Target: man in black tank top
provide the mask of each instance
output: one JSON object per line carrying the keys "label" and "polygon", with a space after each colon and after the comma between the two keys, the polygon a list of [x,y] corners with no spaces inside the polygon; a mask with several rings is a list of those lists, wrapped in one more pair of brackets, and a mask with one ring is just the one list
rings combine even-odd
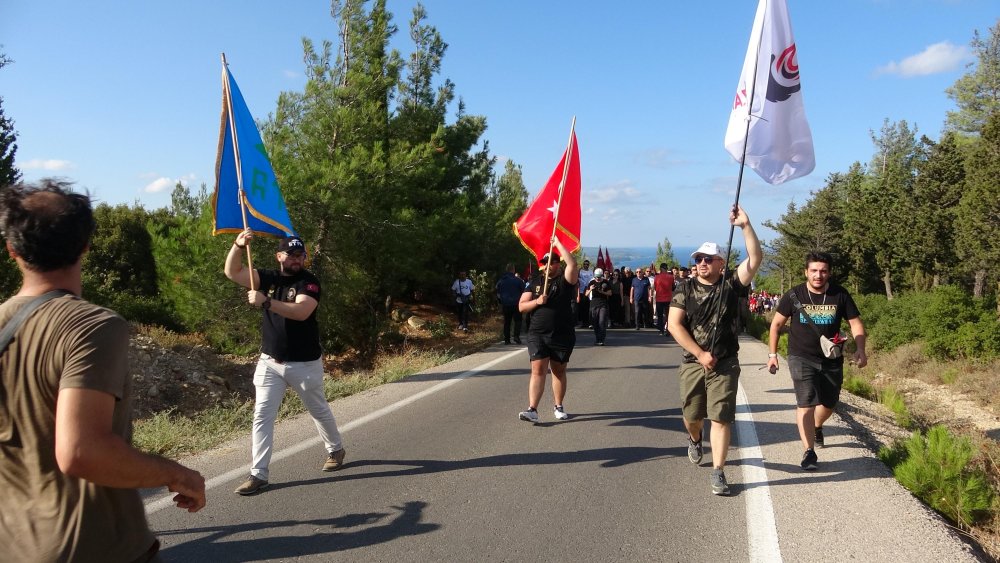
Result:
{"label": "man in black tank top", "polygon": [[566,368],[575,344],[575,332],[576,318],[572,307],[577,298],[578,268],[572,253],[554,236],[553,241],[556,250],[566,263],[565,268],[561,267],[557,254],[547,255],[542,259],[542,270],[531,282],[522,294],[519,303],[519,312],[531,315],[527,337],[529,356],[531,363],[531,375],[529,383],[529,402],[528,409],[519,413],[519,419],[534,423],[538,422],[537,407],[544,392],[546,373],[551,370],[553,378],[554,417],[560,421],[569,418],[562,405],[567,385]]}

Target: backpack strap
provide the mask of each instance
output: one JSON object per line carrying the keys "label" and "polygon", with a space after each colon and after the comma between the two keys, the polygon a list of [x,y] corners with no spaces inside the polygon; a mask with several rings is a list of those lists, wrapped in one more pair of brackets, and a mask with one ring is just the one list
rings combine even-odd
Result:
{"label": "backpack strap", "polygon": [[20,308],[16,314],[10,319],[0,332],[0,356],[4,353],[12,340],[15,333],[29,316],[42,305],[52,299],[72,293],[66,290],[59,289],[48,292],[35,298]]}
{"label": "backpack strap", "polygon": [[803,305],[794,291],[794,289],[790,289],[788,294],[793,304],[800,314],[805,317],[809,326],[820,336],[824,336],[809,314],[804,309]]}

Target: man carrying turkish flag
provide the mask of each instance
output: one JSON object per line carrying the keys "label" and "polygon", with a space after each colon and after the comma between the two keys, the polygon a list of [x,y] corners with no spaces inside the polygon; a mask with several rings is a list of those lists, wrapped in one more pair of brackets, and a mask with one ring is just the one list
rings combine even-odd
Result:
{"label": "man carrying turkish flag", "polygon": [[556,236],[570,252],[580,249],[581,215],[581,180],[578,151],[575,134],[571,128],[569,144],[562,158],[543,188],[519,219],[513,225],[514,234],[518,237],[524,247],[538,260],[550,252],[552,236]]}

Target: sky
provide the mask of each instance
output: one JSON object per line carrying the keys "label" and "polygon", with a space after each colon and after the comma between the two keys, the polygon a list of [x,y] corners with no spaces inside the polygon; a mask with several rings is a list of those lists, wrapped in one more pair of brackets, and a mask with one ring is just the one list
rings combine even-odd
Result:
{"label": "sky", "polygon": [[[676,247],[692,247],[710,239],[724,244],[729,234],[728,211],[735,198],[739,165],[724,151],[723,140],[757,5],[757,0],[599,2],[588,0],[423,0],[429,20],[449,45],[438,81],[452,80],[468,114],[487,116],[485,137],[501,171],[507,158],[521,166],[526,187],[533,198],[563,155],[574,116],[581,160],[584,247],[649,247],[667,238]],[[145,1],[0,0],[0,50],[15,62],[0,70],[0,94],[5,114],[15,122],[18,146],[16,164],[29,181],[52,175],[69,179],[103,203],[140,204],[150,209],[169,206],[172,187],[180,180],[196,191],[203,183],[213,190],[221,104],[221,52],[257,120],[273,112],[280,92],[304,90],[302,38],[337,43],[337,28],[328,1],[197,0]],[[976,29],[984,38],[1000,16],[997,0],[787,0],[801,75],[802,94],[816,152],[816,169],[807,176],[774,187],[746,170],[739,199],[764,241],[777,235],[760,223],[779,220],[790,203],[804,204],[832,173],[846,171],[854,161],[869,162],[874,151],[871,136],[885,121],[904,121],[932,139],[939,138],[948,111],[956,108],[945,92],[974,62],[969,44]],[[415,0],[389,0],[388,6],[399,29],[392,43],[404,57],[411,51],[408,23]]]}

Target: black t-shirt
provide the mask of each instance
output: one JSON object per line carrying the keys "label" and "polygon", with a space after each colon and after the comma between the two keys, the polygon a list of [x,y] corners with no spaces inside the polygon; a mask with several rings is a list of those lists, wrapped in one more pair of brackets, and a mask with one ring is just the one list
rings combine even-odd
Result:
{"label": "black t-shirt", "polygon": [[[311,361],[320,358],[322,353],[315,310],[307,319],[300,321],[285,318],[266,309],[263,314],[262,331],[262,352],[280,361]],[[312,273],[303,270],[293,276],[283,276],[278,270],[257,270],[260,278],[260,291],[266,293],[272,300],[293,303],[298,295],[305,294],[319,301],[321,292],[318,280]]]}
{"label": "black t-shirt", "polygon": [[810,315],[820,332],[829,338],[839,333],[842,320],[859,318],[859,311],[850,294],[842,287],[831,283],[823,295],[810,293],[804,283],[791,289],[789,293],[784,294],[779,301],[776,311],[792,320],[789,329],[788,351],[789,355],[825,360],[819,341],[819,337],[802,314],[797,310],[790,297],[790,292],[795,292],[805,311]]}
{"label": "black t-shirt", "polygon": [[[684,325],[702,350],[707,350],[710,345],[718,312],[718,305],[721,294],[725,294],[719,331],[712,353],[716,360],[735,356],[739,350],[738,337],[739,299],[748,295],[749,291],[732,272],[728,272],[725,284],[706,285],[693,278],[685,279],[679,289],[674,292],[670,307],[685,310]],[[698,362],[696,358],[685,350],[684,355],[684,363]]]}
{"label": "black t-shirt", "polygon": [[[561,272],[557,278],[549,280],[548,291],[548,299],[546,304],[535,309],[531,314],[529,333],[544,335],[560,335],[575,334],[576,317],[573,311],[573,305],[579,292],[576,285],[567,283]],[[537,274],[531,281],[525,291],[532,293],[532,298],[537,299],[542,293],[545,281],[542,274]]]}
{"label": "black t-shirt", "polygon": [[593,289],[590,293],[591,309],[595,309],[601,307],[606,307],[608,304],[608,297],[604,294],[611,290],[611,284],[605,279],[598,280],[594,279],[589,282],[588,289]]}

